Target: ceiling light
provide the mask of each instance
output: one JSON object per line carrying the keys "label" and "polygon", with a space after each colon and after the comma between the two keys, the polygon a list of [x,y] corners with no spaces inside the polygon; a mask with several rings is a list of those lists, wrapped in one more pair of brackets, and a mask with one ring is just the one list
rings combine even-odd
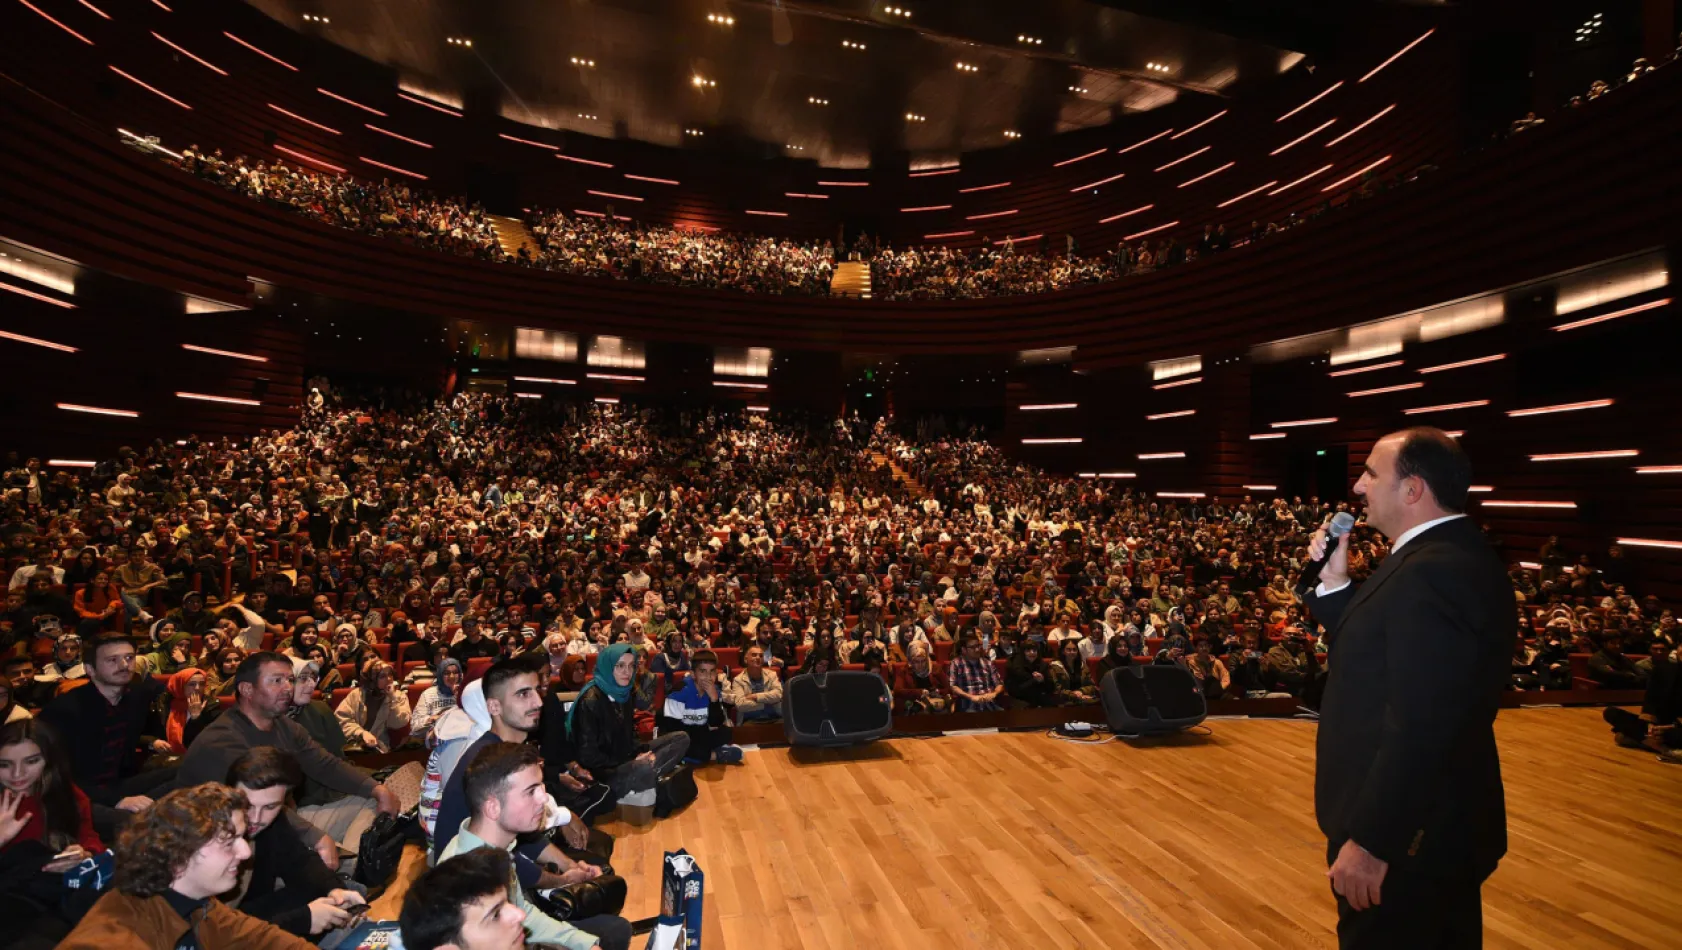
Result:
{"label": "ceiling light", "polygon": [[570,58],[571,64],[582,68],[593,68],[597,65],[594,60],[576,56]]}
{"label": "ceiling light", "polygon": [[308,13],[302,14],[302,19],[308,22],[320,23],[325,25],[330,23],[330,19],[326,17]]}
{"label": "ceiling light", "polygon": [[979,67],[965,62],[956,62],[954,67],[960,71],[975,73],[973,72],[979,72]]}
{"label": "ceiling light", "polygon": [[1014,130],[1005,130],[1003,133],[1004,137],[1010,139],[1015,139],[1020,138],[1020,133]]}
{"label": "ceiling light", "polygon": [[708,88],[717,86],[717,82],[698,75],[693,75],[691,81],[693,86],[700,88]]}
{"label": "ceiling light", "polygon": [[808,97],[808,103],[816,105],[825,106],[829,105],[830,101],[826,98],[814,97]]}
{"label": "ceiling light", "polygon": [[791,143],[784,146],[790,150],[801,151],[805,150],[803,146],[797,145]]}
{"label": "ceiling light", "polygon": [[926,121],[926,117],[915,113],[907,113],[905,116],[906,120],[914,122],[922,122]]}
{"label": "ceiling light", "polygon": [[708,13],[707,18],[708,22],[720,26],[728,27],[734,25],[735,21],[734,17],[722,14],[714,14]]}
{"label": "ceiling light", "polygon": [[704,131],[694,128],[685,128],[682,134],[699,137],[704,135]]}
{"label": "ceiling light", "polygon": [[865,50],[867,48],[865,44],[849,40],[843,39],[840,44],[845,48],[861,51]]}
{"label": "ceiling light", "polygon": [[1027,45],[1043,45],[1043,40],[1039,38],[1027,35],[1017,35],[1017,42]]}
{"label": "ceiling light", "polygon": [[898,16],[904,18],[911,18],[912,12],[908,9],[896,6],[889,6],[884,8],[884,12],[888,15],[893,16]]}
{"label": "ceiling light", "polygon": [[446,40],[449,44],[467,48],[471,48],[473,44],[471,39],[456,37],[447,37]]}
{"label": "ceiling light", "polygon": [[580,118],[594,121],[598,120],[598,116],[594,114],[577,113],[577,117]]}
{"label": "ceiling light", "polygon": [[1069,91],[1079,94],[1086,94],[1089,90],[1085,87],[1072,85],[1068,87]]}

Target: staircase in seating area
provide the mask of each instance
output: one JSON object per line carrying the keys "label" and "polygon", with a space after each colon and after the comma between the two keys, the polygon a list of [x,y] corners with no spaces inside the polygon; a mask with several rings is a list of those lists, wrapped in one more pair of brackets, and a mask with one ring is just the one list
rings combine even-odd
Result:
{"label": "staircase in seating area", "polygon": [[868,262],[844,261],[836,264],[831,283],[831,296],[851,296],[867,299],[871,298],[871,285],[870,268]]}
{"label": "staircase in seating area", "polygon": [[517,256],[519,249],[524,247],[534,260],[538,254],[539,249],[532,235],[521,221],[514,218],[491,215],[490,219],[497,235],[499,243],[504,252],[511,256]]}
{"label": "staircase in seating area", "polygon": [[896,479],[904,485],[911,497],[915,499],[920,499],[926,496],[927,492],[921,484],[897,465],[890,457],[883,453],[872,450],[869,455],[872,463],[879,468],[884,465],[888,466]]}

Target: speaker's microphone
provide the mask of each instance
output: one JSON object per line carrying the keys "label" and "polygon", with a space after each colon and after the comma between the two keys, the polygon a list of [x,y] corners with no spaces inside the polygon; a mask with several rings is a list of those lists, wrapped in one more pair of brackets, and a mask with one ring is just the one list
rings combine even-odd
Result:
{"label": "speaker's microphone", "polygon": [[1323,554],[1305,566],[1299,578],[1298,588],[1299,596],[1316,586],[1321,572],[1333,552],[1340,543],[1342,538],[1351,532],[1355,524],[1355,517],[1347,512],[1340,512],[1334,515],[1327,527],[1327,541]]}

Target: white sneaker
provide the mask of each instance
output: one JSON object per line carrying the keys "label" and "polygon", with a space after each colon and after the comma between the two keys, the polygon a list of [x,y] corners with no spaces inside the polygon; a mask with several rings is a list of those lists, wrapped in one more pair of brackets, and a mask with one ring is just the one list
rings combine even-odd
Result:
{"label": "white sneaker", "polygon": [[149,612],[142,610],[138,615],[139,620],[143,623],[147,623],[148,624],[153,622],[154,618]]}

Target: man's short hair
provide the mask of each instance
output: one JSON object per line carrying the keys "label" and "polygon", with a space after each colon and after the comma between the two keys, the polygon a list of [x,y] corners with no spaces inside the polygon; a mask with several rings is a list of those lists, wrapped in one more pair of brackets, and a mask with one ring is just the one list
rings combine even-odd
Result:
{"label": "man's short hair", "polygon": [[501,702],[504,698],[504,686],[515,677],[537,673],[529,664],[521,662],[517,657],[498,661],[491,665],[483,677],[482,690],[487,699],[494,698]]}
{"label": "man's short hair", "polygon": [[467,768],[464,783],[464,794],[470,813],[478,815],[485,802],[504,793],[510,776],[527,767],[541,764],[542,760],[536,747],[528,744],[503,742],[487,745]]}
{"label": "man's short hair", "polygon": [[698,669],[703,665],[711,665],[715,667],[719,665],[717,654],[713,651],[709,649],[701,649],[694,652],[691,656],[691,665],[693,669]]}
{"label": "man's short hair", "polygon": [[260,679],[262,666],[273,663],[285,665],[290,669],[292,665],[290,658],[280,653],[272,651],[259,651],[246,656],[237,668],[233,678],[236,699],[240,694],[239,689],[241,684],[256,685]]}
{"label": "man's short hair", "polygon": [[274,747],[258,746],[250,749],[238,758],[230,767],[225,783],[230,787],[240,786],[253,791],[265,790],[282,784],[290,790],[302,785],[303,777],[300,767],[293,756]]}
{"label": "man's short hair", "polygon": [[137,650],[134,641],[128,638],[120,636],[101,636],[94,640],[91,647],[90,655],[96,666],[102,650],[125,645]]}
{"label": "man's short hair", "polygon": [[1455,439],[1442,430],[1432,427],[1414,427],[1402,431],[1395,464],[1397,478],[1419,477],[1426,483],[1437,503],[1443,510],[1459,514],[1465,510],[1472,477],[1472,468],[1469,458]]}
{"label": "man's short hair", "polygon": [[117,852],[123,856],[116,870],[116,886],[131,896],[148,897],[164,893],[201,847],[222,836],[235,834],[234,815],[247,809],[247,800],[243,793],[225,785],[207,783],[199,786],[172,791],[147,808],[137,813],[120,834]]}
{"label": "man's short hair", "polygon": [[448,858],[424,873],[410,885],[404,897],[399,918],[400,931],[404,947],[410,950],[433,950],[447,944],[462,944],[461,932],[464,924],[462,909],[467,903],[495,894],[507,896],[511,866],[508,853],[494,848],[480,848]]}

